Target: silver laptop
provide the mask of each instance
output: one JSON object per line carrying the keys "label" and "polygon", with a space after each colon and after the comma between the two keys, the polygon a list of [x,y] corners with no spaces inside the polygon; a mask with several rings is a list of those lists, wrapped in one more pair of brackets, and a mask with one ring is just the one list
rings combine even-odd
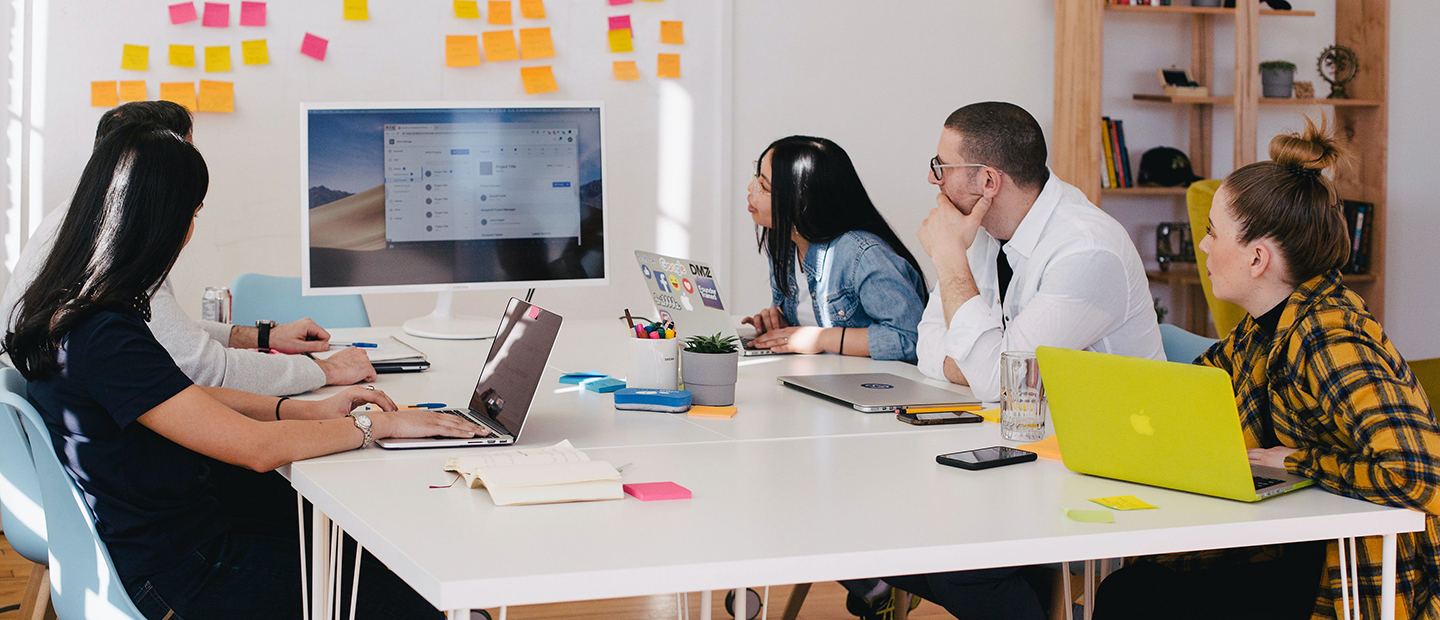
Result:
{"label": "silver laptop", "polygon": [[561,326],[562,317],[512,297],[498,328],[468,408],[437,410],[443,413],[455,415],[491,430],[491,435],[468,438],[389,438],[377,440],[379,446],[390,449],[430,448],[514,444],[522,431]]}
{"label": "silver laptop", "polygon": [[861,373],[857,374],[833,374],[777,377],[780,383],[818,396],[850,405],[856,410],[867,413],[889,413],[898,408],[933,407],[952,407],[974,409],[981,403],[978,399],[887,373]]}
{"label": "silver laptop", "polygon": [[742,355],[750,356],[778,354],[767,349],[753,348],[754,337],[740,337],[730,314],[725,308],[712,268],[701,262],[639,251],[635,254],[648,289],[662,320],[671,319],[676,326],[677,336],[681,338],[719,334],[738,337],[742,345]]}

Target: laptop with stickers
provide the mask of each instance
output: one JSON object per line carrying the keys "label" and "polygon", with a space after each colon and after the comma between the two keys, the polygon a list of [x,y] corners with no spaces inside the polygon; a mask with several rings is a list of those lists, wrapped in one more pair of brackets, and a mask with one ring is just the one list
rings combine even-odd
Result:
{"label": "laptop with stickers", "polygon": [[720,334],[739,338],[743,346],[741,355],[750,356],[776,354],[766,349],[756,349],[751,346],[751,338],[740,338],[730,313],[726,309],[712,267],[700,262],[636,250],[635,255],[660,319],[673,321],[679,338]]}

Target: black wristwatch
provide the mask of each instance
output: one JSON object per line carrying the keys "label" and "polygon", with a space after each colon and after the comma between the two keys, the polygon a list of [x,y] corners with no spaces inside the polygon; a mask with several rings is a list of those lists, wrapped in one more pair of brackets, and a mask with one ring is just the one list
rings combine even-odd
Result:
{"label": "black wristwatch", "polygon": [[278,325],[275,321],[269,320],[260,320],[255,323],[258,330],[257,341],[257,348],[262,349],[270,349],[269,343],[270,331]]}

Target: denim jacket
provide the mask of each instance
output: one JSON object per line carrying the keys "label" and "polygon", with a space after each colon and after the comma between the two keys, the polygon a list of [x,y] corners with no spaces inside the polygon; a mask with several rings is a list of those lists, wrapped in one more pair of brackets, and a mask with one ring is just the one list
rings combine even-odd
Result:
{"label": "denim jacket", "polygon": [[[901,360],[914,363],[916,359],[917,328],[925,307],[927,293],[919,273],[878,236],[865,231],[850,231],[828,243],[815,243],[810,245],[802,261],[802,266],[812,297],[811,302],[818,325],[822,327],[869,328],[868,337],[870,356],[878,360]],[[782,293],[772,278],[772,303],[780,308],[791,325],[798,324],[797,310],[798,283],[791,281],[789,291]]]}

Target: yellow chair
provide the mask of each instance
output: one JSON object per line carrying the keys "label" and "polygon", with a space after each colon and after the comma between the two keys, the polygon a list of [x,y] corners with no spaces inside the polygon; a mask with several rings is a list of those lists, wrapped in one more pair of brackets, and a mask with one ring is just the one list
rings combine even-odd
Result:
{"label": "yellow chair", "polygon": [[1216,192],[1222,183],[1222,180],[1201,180],[1190,185],[1186,194],[1187,208],[1200,279],[1214,325],[1222,338],[1230,333],[1246,317],[1246,312],[1237,305],[1219,300],[1214,296],[1211,282],[1204,267],[1207,256],[1198,246],[1206,234],[1210,209]]}
{"label": "yellow chair", "polygon": [[1431,359],[1410,361],[1408,364],[1427,397],[1433,405],[1435,397],[1429,396],[1430,392],[1434,392],[1440,397],[1440,357]]}

